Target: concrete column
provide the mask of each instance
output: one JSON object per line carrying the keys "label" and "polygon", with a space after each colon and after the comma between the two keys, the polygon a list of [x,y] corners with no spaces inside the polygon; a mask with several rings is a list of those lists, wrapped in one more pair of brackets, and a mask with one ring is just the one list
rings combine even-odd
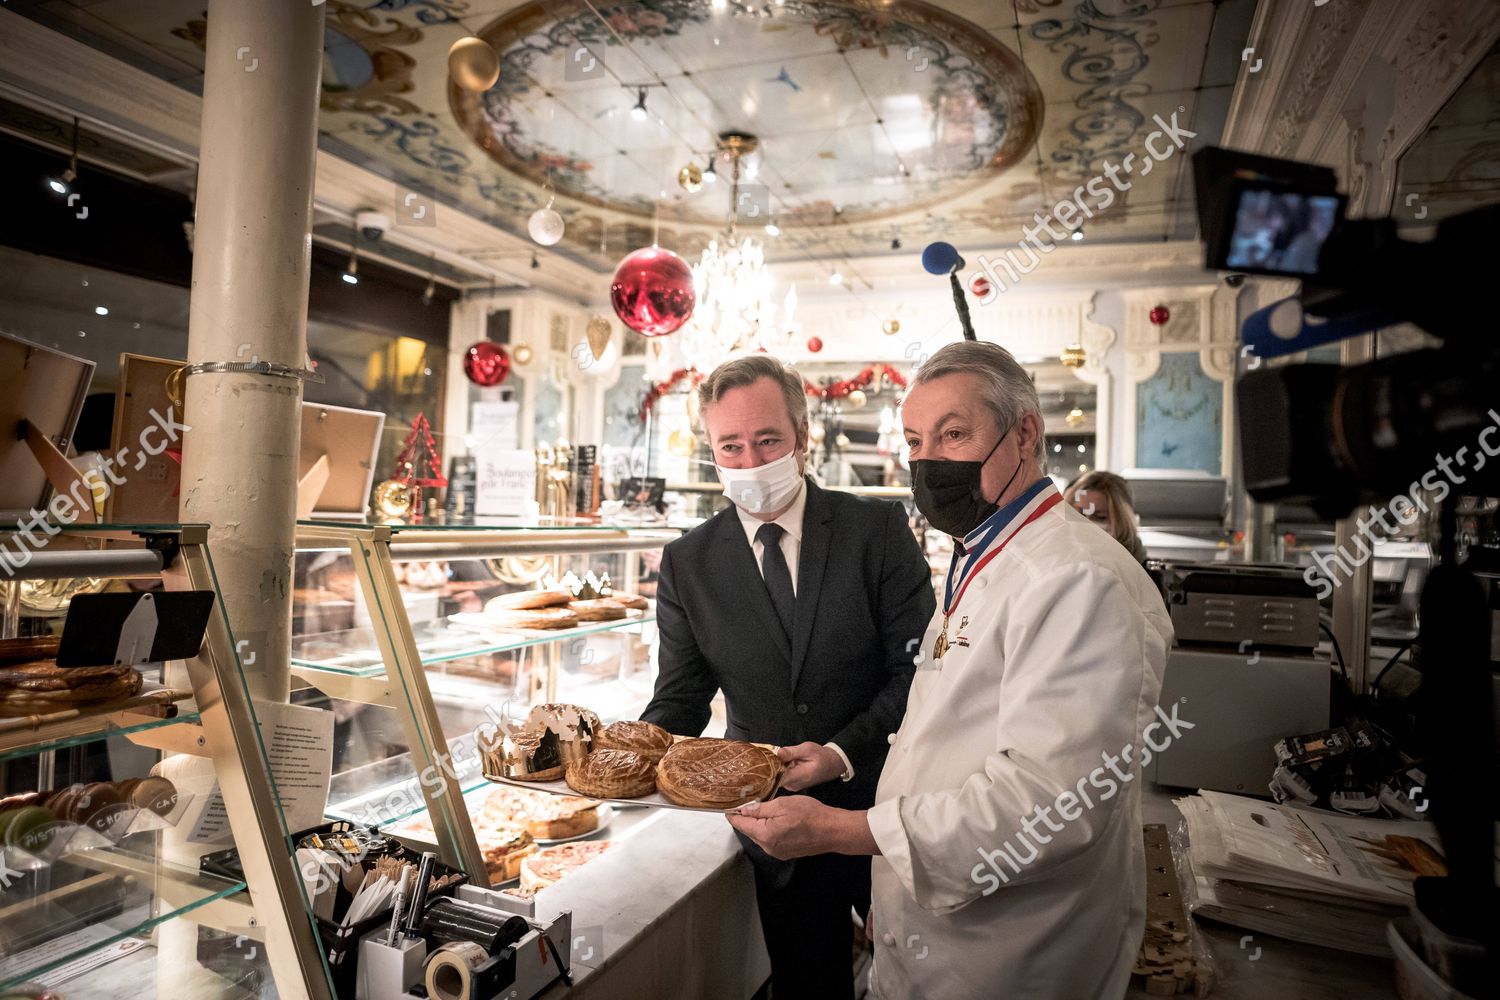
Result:
{"label": "concrete column", "polygon": [[[298,369],[305,368],[311,222],[325,6],[303,0],[209,0],[188,355],[188,363],[269,361]],[[211,523],[211,551],[235,636],[255,658],[246,670],[254,697],[286,700],[289,688],[292,553],[302,385],[294,379],[264,375],[203,373],[186,380],[186,423],[180,515],[185,522]]]}

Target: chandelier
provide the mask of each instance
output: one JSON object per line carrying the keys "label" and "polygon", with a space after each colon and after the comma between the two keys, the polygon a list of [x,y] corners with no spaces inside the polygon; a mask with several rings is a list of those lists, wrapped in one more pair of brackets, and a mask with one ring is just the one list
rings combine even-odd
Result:
{"label": "chandelier", "polygon": [[[709,243],[692,269],[697,303],[692,318],[683,330],[683,349],[690,366],[705,373],[723,361],[738,354],[760,351],[779,353],[790,344],[796,331],[795,312],[797,301],[795,287],[789,288],[779,305],[776,299],[771,274],[766,267],[763,247],[755,238],[738,232],[742,159],[754,153],[759,145],[755,136],[731,132],[720,135],[717,147],[731,162],[731,200],[727,229]],[[754,206],[752,214],[768,213],[768,206]]]}

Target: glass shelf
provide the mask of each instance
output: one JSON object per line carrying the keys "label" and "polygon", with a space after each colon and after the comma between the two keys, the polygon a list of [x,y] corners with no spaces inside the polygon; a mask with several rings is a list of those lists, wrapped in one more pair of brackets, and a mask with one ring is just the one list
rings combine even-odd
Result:
{"label": "glass shelf", "polygon": [[107,714],[87,716],[47,725],[35,730],[17,730],[0,734],[0,762],[6,761],[169,726],[185,724],[200,725],[202,720],[196,710],[179,711],[173,716],[153,717],[142,710],[114,709]]}
{"label": "glass shelf", "polygon": [[[412,625],[413,636],[424,666],[616,631],[625,630],[655,621],[654,614],[649,612],[639,617],[581,625],[540,634],[535,632],[521,634],[497,629],[487,632],[455,624],[447,620],[433,620]],[[371,677],[386,674],[386,666],[379,651],[372,626],[294,637],[291,663],[298,667],[354,676]]]}
{"label": "glass shelf", "polygon": [[99,953],[129,939],[139,938],[155,927],[242,891],[246,883],[203,874],[148,854],[117,847],[105,847],[64,856],[46,868],[14,877],[0,902],[0,989],[42,978],[83,957]]}
{"label": "glass shelf", "polygon": [[358,528],[389,527],[393,533],[405,532],[462,531],[554,531],[564,529],[570,531],[617,531],[627,527],[651,527],[655,525],[614,525],[590,519],[493,517],[472,517],[452,522],[395,523],[363,518],[353,518],[345,520],[329,518],[298,520],[298,526],[318,528]]}

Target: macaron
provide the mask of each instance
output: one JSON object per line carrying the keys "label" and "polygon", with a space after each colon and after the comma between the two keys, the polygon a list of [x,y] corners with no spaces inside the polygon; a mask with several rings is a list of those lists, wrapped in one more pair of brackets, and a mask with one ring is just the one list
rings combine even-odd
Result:
{"label": "macaron", "polygon": [[167,779],[157,776],[152,776],[141,779],[132,779],[137,782],[131,789],[128,795],[129,803],[138,808],[147,809],[160,816],[166,816],[175,809],[178,801],[178,792],[175,786]]}
{"label": "macaron", "polygon": [[72,808],[76,821],[102,833],[109,827],[119,813],[127,807],[125,801],[112,782],[98,782],[85,786],[79,793]]}
{"label": "macaron", "polygon": [[39,806],[27,806],[13,812],[4,832],[6,845],[32,851],[44,848],[51,839],[51,828],[56,818],[50,809]]}

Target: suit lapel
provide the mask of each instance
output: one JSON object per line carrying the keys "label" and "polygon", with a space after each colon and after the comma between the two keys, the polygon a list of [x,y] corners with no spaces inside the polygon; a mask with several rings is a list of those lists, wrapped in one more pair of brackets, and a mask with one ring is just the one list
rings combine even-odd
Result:
{"label": "suit lapel", "polygon": [[826,562],[830,546],[832,510],[825,492],[807,480],[807,497],[803,518],[803,535],[800,543],[794,638],[791,654],[793,692],[799,680],[812,634]]}
{"label": "suit lapel", "polygon": [[735,597],[746,599],[763,623],[763,631],[771,636],[784,659],[791,660],[791,649],[783,627],[772,603],[736,508],[732,505],[719,515],[721,523],[717,536],[717,546],[724,554],[729,580],[734,581]]}

